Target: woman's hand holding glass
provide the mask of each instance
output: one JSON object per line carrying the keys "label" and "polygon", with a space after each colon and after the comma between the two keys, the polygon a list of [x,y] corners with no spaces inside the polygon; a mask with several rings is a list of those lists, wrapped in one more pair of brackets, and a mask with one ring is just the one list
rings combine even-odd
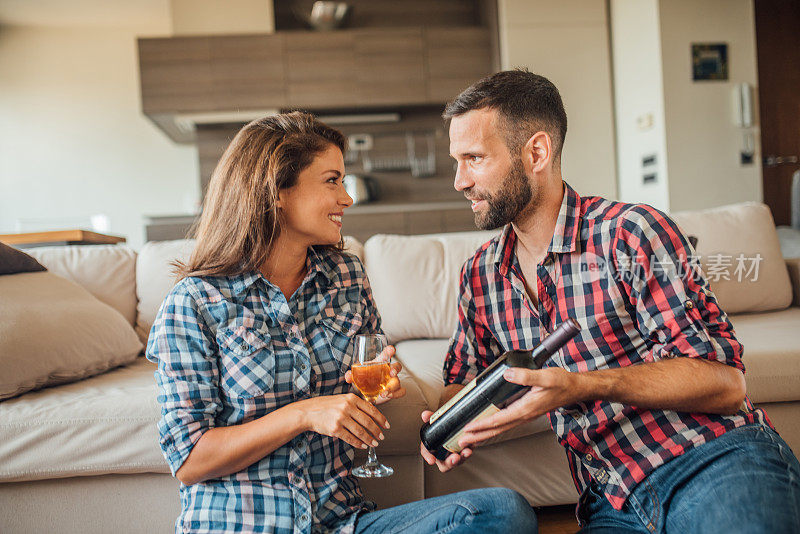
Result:
{"label": "woman's hand holding glass", "polygon": [[387,420],[374,405],[353,393],[337,395],[328,395],[310,398],[299,402],[303,404],[301,412],[304,422],[303,426],[306,431],[310,431],[340,439],[357,448],[366,449],[370,446],[377,445],[379,440],[384,439],[383,430],[390,428]]}
{"label": "woman's hand holding glass", "polygon": [[[362,449],[377,445],[384,437],[383,430],[390,428],[389,422],[374,405],[355,393],[320,396],[300,401],[303,405],[302,413],[304,430],[341,439],[354,447]],[[406,393],[397,376],[403,366],[398,362],[391,362],[390,379],[384,390],[377,398],[375,404],[380,404],[394,398],[402,397]],[[394,354],[394,347],[388,345],[376,359],[389,362]],[[347,383],[352,384],[352,374],[349,369],[344,377]]]}

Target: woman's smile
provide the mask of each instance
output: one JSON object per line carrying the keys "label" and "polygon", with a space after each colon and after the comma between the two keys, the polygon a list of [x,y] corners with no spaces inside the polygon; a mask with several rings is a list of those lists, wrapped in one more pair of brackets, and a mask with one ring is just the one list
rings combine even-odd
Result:
{"label": "woman's smile", "polygon": [[330,214],[328,215],[328,219],[335,223],[340,229],[342,226],[342,219],[343,213],[336,213],[334,214]]}

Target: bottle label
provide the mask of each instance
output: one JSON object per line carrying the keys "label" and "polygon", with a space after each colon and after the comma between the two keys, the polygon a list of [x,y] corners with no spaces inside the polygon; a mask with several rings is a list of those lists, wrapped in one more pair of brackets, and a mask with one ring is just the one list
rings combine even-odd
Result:
{"label": "bottle label", "polygon": [[432,424],[443,414],[460,399],[470,391],[477,383],[477,379],[473,379],[455,395],[437,410],[431,417],[428,424]]}
{"label": "bottle label", "polygon": [[[464,433],[463,428],[461,429],[450,439],[444,443],[443,448],[453,453],[460,453],[462,449],[458,444],[459,439]],[[500,409],[491,403],[490,405],[473,419],[470,422],[478,421],[490,416],[500,411]]]}

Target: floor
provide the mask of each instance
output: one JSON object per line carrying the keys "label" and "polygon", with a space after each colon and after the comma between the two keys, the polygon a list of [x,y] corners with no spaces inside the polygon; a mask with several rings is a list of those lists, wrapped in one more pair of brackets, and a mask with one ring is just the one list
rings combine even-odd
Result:
{"label": "floor", "polygon": [[575,516],[575,505],[567,505],[563,506],[541,507],[535,509],[539,525],[539,534],[573,534],[577,532],[579,528]]}

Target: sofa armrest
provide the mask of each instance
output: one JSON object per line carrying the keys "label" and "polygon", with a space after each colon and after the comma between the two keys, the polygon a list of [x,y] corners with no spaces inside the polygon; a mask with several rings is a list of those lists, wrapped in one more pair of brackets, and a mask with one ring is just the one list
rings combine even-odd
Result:
{"label": "sofa armrest", "polygon": [[786,262],[791,282],[793,294],[793,299],[792,304],[795,306],[800,306],[800,258],[785,259]]}

